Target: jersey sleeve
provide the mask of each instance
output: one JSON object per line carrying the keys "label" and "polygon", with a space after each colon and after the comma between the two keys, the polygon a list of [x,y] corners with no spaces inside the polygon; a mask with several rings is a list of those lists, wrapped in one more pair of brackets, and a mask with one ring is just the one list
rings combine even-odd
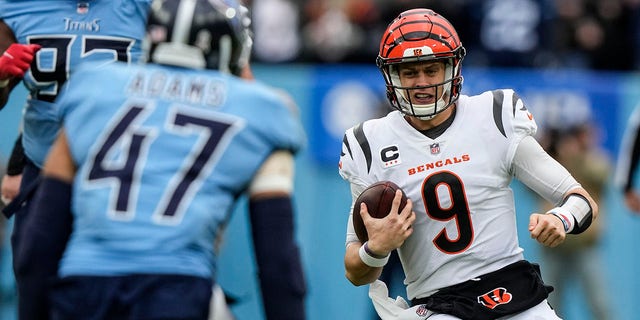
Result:
{"label": "jersey sleeve", "polygon": [[[502,103],[502,118],[505,124],[505,134],[507,138],[520,140],[525,136],[529,135],[534,136],[537,130],[537,125],[533,116],[526,106],[524,102],[518,94],[513,89],[504,89],[500,91],[503,96]],[[498,94],[494,94],[494,99],[500,95]]]}
{"label": "jersey sleeve", "polygon": [[[523,99],[512,89],[502,89],[493,91],[494,109],[494,114],[500,114],[500,117],[493,117],[501,133],[508,141],[509,145],[506,159],[507,163],[512,163],[517,147],[524,137],[529,136],[535,136],[537,129],[537,125],[533,116],[526,106]],[[496,111],[500,108],[500,112]]]}
{"label": "jersey sleeve", "polygon": [[285,127],[285,133],[288,138],[285,147],[293,152],[294,154],[305,148],[307,143],[307,136],[301,121],[298,106],[291,96],[283,90],[276,90],[276,94],[283,106],[282,112],[284,113],[287,120],[287,127]]}
{"label": "jersey sleeve", "polygon": [[[345,245],[354,242],[359,241],[355,232],[352,219],[353,206],[357,197],[369,184],[363,177],[367,177],[367,158],[367,149],[362,129],[363,123],[360,124],[345,131],[342,143],[342,148],[338,167],[340,176],[345,180],[350,183],[350,188],[352,196],[351,206],[349,208],[346,230],[346,236]],[[356,132],[359,132],[360,140],[356,137]]]}
{"label": "jersey sleeve", "polygon": [[268,93],[262,96],[262,101],[257,102],[258,108],[255,115],[264,125],[259,127],[262,131],[262,135],[268,139],[275,149],[282,150],[287,150],[295,154],[306,147],[307,141],[307,136],[301,121],[299,112],[296,105],[287,93],[272,88],[262,87]]}
{"label": "jersey sleeve", "polygon": [[362,191],[369,184],[362,178],[368,174],[366,174],[368,159],[371,159],[370,154],[368,158],[366,153],[369,149],[363,147],[356,137],[356,132],[362,132],[363,123],[360,124],[345,131],[343,138],[338,168],[341,177],[353,185],[360,186]]}

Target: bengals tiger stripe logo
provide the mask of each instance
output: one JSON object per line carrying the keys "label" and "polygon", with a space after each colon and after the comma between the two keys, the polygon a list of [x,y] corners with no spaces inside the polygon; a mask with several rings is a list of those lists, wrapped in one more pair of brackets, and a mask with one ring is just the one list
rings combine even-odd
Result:
{"label": "bengals tiger stripe logo", "polygon": [[508,292],[504,287],[500,287],[492,290],[482,295],[477,297],[478,302],[484,306],[490,309],[494,309],[499,305],[509,303],[512,299],[512,294]]}

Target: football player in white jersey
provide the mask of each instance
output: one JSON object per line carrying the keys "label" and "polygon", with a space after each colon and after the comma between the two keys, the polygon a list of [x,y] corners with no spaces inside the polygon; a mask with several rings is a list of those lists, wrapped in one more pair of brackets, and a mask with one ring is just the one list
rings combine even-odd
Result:
{"label": "football player in white jersey", "polygon": [[[461,65],[465,52],[455,29],[445,18],[429,9],[413,9],[404,12],[391,22],[382,37],[377,64],[384,76],[388,97],[395,110],[383,118],[366,121],[347,130],[343,139],[339,173],[350,185],[354,200],[368,186],[376,181],[391,180],[402,188],[409,199],[404,210],[398,210],[401,193],[397,192],[390,214],[382,219],[370,218],[365,204],[359,210],[369,235],[368,241],[361,243],[355,234],[350,215],[347,227],[345,262],[346,276],[356,286],[374,283],[379,276],[391,251],[397,249],[406,275],[405,283],[412,308],[399,311],[394,299],[374,299],[376,309],[383,319],[559,319],[546,299],[553,289],[543,283],[538,265],[526,261],[518,242],[514,199],[510,183],[514,177],[557,206],[547,212],[530,214],[529,235],[545,246],[553,247],[563,242],[566,236],[583,232],[598,215],[597,204],[568,171],[546,153],[534,138],[536,123],[523,102],[512,89],[499,89],[472,96],[461,95]],[[386,291],[374,290],[372,297]]]}

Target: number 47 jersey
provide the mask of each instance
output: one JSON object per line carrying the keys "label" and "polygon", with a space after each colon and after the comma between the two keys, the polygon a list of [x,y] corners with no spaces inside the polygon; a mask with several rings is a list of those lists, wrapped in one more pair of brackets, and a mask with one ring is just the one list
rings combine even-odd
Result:
{"label": "number 47 jersey", "polygon": [[119,62],[96,68],[82,67],[67,83],[58,100],[64,119],[64,129],[68,137],[71,153],[78,170],[74,181],[72,207],[74,218],[73,234],[61,263],[60,275],[112,275],[138,273],[177,274],[211,277],[215,269],[214,240],[220,227],[227,222],[236,200],[246,189],[263,161],[275,150],[288,150],[295,153],[305,144],[305,135],[296,113],[282,98],[281,94],[259,83],[209,70],[200,71],[156,65],[128,66]]}
{"label": "number 47 jersey", "polygon": [[41,166],[52,143],[61,125],[57,106],[53,103],[60,89],[69,76],[81,63],[93,61],[107,62],[120,61],[129,63],[138,61],[141,56],[141,42],[144,37],[146,19],[151,0],[110,0],[106,1],[32,0],[13,1],[9,0],[0,0],[0,16],[13,32],[18,42],[24,44],[39,44],[42,48],[36,54],[30,69],[25,75],[24,82],[30,94],[24,111],[23,144],[26,154],[36,165]]}
{"label": "number 47 jersey", "polygon": [[[522,250],[518,245],[513,194],[509,186],[512,179],[511,163],[517,146],[523,137],[535,134],[536,123],[513,90],[495,90],[475,96],[461,96],[457,103],[455,117],[451,125],[437,138],[431,139],[412,127],[397,110],[383,118],[366,121],[346,131],[343,142],[339,173],[358,190],[378,181],[390,180],[396,183],[412,201],[416,217],[412,234],[398,250],[405,272],[408,298],[426,297],[439,289],[465,281],[523,259]],[[347,242],[357,241],[352,225],[348,224]]]}

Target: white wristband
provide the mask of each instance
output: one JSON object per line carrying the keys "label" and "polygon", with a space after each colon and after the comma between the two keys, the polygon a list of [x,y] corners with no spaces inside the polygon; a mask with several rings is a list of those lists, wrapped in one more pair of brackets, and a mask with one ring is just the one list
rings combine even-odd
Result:
{"label": "white wristband", "polygon": [[375,257],[368,252],[367,247],[367,242],[365,242],[359,249],[359,255],[361,259],[367,266],[374,267],[382,267],[386,265],[389,259],[389,255],[384,256],[386,257],[381,258]]}
{"label": "white wristband", "polygon": [[572,214],[566,208],[560,207],[556,207],[551,209],[547,212],[547,214],[551,214],[556,216],[557,217],[562,221],[564,228],[565,233],[568,233],[572,231],[574,227],[574,218]]}
{"label": "white wristband", "polygon": [[582,225],[587,217],[591,218],[592,213],[592,209],[589,203],[585,197],[581,195],[577,194],[570,194],[565,200],[561,207],[567,209],[572,215],[578,223],[580,225]]}
{"label": "white wristband", "polygon": [[0,89],[7,87],[9,83],[9,79],[4,79],[6,80],[0,80]]}

